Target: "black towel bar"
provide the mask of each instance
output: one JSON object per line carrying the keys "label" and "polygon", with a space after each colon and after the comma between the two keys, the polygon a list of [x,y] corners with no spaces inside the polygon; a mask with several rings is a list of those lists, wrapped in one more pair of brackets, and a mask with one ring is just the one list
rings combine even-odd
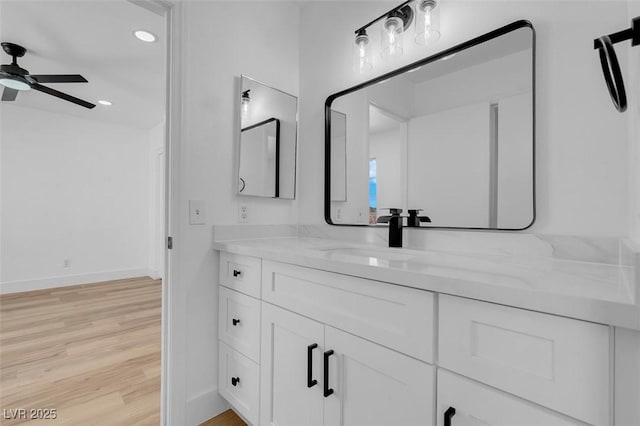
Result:
{"label": "black towel bar", "polygon": [[627,107],[627,101],[623,78],[618,60],[613,45],[622,41],[631,40],[632,46],[640,45],[640,16],[632,19],[631,27],[627,29],[612,34],[606,35],[594,40],[594,49],[599,50],[600,60],[605,82],[615,107],[620,112],[624,112]]}

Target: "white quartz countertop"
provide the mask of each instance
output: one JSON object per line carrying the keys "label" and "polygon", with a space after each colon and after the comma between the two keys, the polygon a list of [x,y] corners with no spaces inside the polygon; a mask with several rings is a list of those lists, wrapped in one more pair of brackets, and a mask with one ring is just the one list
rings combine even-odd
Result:
{"label": "white quartz countertop", "polygon": [[599,323],[640,330],[640,306],[635,301],[633,267],[549,258],[529,258],[503,255],[385,248],[317,238],[269,238],[252,240],[220,241],[214,243],[214,249],[338,273],[362,277],[394,284],[512,306]]}

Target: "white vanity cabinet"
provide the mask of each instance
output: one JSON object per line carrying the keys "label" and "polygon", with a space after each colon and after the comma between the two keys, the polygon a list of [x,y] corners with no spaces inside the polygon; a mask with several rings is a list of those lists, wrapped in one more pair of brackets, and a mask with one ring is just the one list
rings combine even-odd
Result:
{"label": "white vanity cabinet", "polygon": [[432,366],[342,331],[266,303],[263,307],[263,367],[261,373],[261,425],[288,426],[341,425],[349,426],[368,425],[412,425],[431,424],[433,417],[433,395],[434,379]]}
{"label": "white vanity cabinet", "polygon": [[[425,426],[601,425],[632,426],[614,420],[614,376],[621,376],[614,363],[614,327],[454,296],[270,260],[222,253],[220,273],[220,392],[251,425],[270,426]],[[628,404],[625,413],[635,417],[633,406]],[[636,361],[626,360],[636,375]]]}
{"label": "white vanity cabinet", "polygon": [[425,358],[432,359],[432,343],[415,342],[409,337],[414,331],[410,325],[402,326],[399,322],[415,320],[426,331],[433,328],[433,300],[431,294],[410,289],[392,291],[388,286],[351,277],[265,261],[263,271],[261,403],[261,425],[295,426],[316,425],[415,425],[432,424],[434,416],[434,369],[432,365],[340,329],[359,329],[372,340],[385,343],[392,348],[400,346]]}

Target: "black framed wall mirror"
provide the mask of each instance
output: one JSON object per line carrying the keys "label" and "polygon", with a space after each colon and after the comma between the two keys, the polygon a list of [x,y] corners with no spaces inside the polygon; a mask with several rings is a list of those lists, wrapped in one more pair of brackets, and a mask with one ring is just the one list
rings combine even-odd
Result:
{"label": "black framed wall mirror", "polygon": [[[388,215],[389,208],[419,209],[432,223],[420,223],[422,227],[504,230],[521,230],[530,227],[535,218],[535,33],[531,22],[520,20],[369,81],[329,96],[325,104],[325,221],[335,225],[375,225],[379,216]],[[333,194],[338,188],[341,194]]]}
{"label": "black framed wall mirror", "polygon": [[287,199],[295,199],[295,192],[297,129],[297,97],[266,85],[246,76],[241,76],[240,109],[240,133],[238,146],[239,156],[237,183],[239,195]]}

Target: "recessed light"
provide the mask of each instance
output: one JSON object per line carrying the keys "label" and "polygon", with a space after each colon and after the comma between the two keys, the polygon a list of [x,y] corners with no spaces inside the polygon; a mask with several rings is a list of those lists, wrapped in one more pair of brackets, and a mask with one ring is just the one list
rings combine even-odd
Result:
{"label": "recessed light", "polygon": [[134,36],[137,38],[142,41],[152,43],[150,42],[155,42],[157,39],[156,35],[148,31],[144,30],[138,30],[134,31]]}
{"label": "recessed light", "polygon": [[443,57],[440,59],[444,61],[449,59],[455,56],[456,54],[457,53],[453,53],[451,54]]}
{"label": "recessed light", "polygon": [[109,106],[113,105],[112,104],[112,102],[105,100],[99,100],[98,103],[102,105]]}

